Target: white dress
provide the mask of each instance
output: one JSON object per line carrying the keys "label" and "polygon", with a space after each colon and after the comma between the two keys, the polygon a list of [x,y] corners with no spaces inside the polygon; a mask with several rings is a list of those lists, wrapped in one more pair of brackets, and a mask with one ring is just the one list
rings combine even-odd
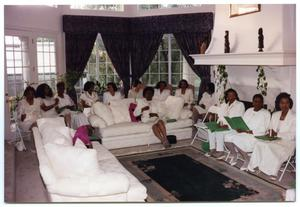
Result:
{"label": "white dress", "polygon": [[265,135],[268,129],[271,117],[269,111],[265,110],[267,109],[262,109],[258,111],[254,111],[254,108],[249,108],[245,113],[243,117],[243,119],[249,128],[251,130],[252,130],[253,134],[245,133],[239,133],[232,135],[226,135],[225,138],[225,142],[229,142],[233,143],[243,151],[246,152],[252,152],[255,145],[257,141],[257,137],[256,139],[255,136],[260,136]]}
{"label": "white dress", "polygon": [[[209,93],[205,92],[204,92],[201,99],[198,104],[199,105],[194,106],[194,107],[198,112],[200,114],[206,113],[210,107],[217,104],[218,102],[215,94],[214,92],[211,96]],[[203,107],[199,106],[203,104],[205,107],[206,108],[201,108]]]}
{"label": "white dress", "polygon": [[104,93],[103,96],[103,103],[105,104],[109,104],[111,100],[112,101],[121,100],[123,98],[120,92],[118,91],[115,92],[115,93],[113,97],[109,91],[108,91]]}
{"label": "white dress", "polygon": [[[69,96],[69,95],[64,93],[63,96],[64,96],[63,98],[57,95],[59,94],[56,94],[54,98],[58,98],[59,100],[58,107],[61,108],[67,106],[74,106],[74,102],[73,101]],[[69,113],[72,112],[68,109],[64,109],[60,114],[60,115],[64,115]]]}
{"label": "white dress", "polygon": [[[56,112],[55,107],[54,107],[47,111],[43,111],[45,110],[41,109],[41,114],[43,118],[51,118],[58,117],[58,113]],[[53,97],[45,97],[47,98],[42,98],[41,100],[41,104],[44,104],[45,106],[49,106],[54,104],[55,102],[55,98]]]}
{"label": "white dress", "polygon": [[287,160],[289,156],[293,154],[295,149],[296,144],[295,140],[296,130],[296,116],[290,109],[288,113],[283,121],[280,121],[281,111],[273,113],[271,121],[269,128],[274,130],[281,139],[273,141],[268,141],[258,140],[255,146],[249,162],[248,168],[251,169],[258,167],[260,171],[268,175],[277,176],[279,170],[282,164]]}
{"label": "white dress", "polygon": [[[29,129],[34,122],[36,122],[37,119],[41,117],[41,107],[40,109],[41,102],[39,98],[34,98],[33,104],[31,105],[27,102],[25,98],[22,99],[22,100],[18,102],[17,114],[18,122],[19,125],[23,132],[24,131],[29,131]],[[26,114],[26,117],[22,122],[21,119],[22,114]]]}
{"label": "white dress", "polygon": [[[223,124],[228,124],[224,118],[226,115],[230,118],[235,117],[240,117],[244,116],[245,108],[243,103],[236,100],[230,105],[225,103],[224,103],[220,106],[218,115],[219,117],[218,122],[223,122]],[[208,131],[208,137],[209,141],[210,149],[216,149],[216,151],[224,151],[224,139],[225,135],[234,134],[236,133],[236,131],[231,129],[230,130],[218,132],[212,132]]]}
{"label": "white dress", "polygon": [[133,88],[129,90],[128,94],[128,98],[132,98],[136,99],[143,98],[143,91],[141,88],[137,93],[134,88]]}
{"label": "white dress", "polygon": [[[165,112],[164,103],[156,100],[154,100],[148,101],[144,98],[140,99],[137,99],[136,102],[137,105],[134,111],[134,116],[140,116],[141,114],[141,120],[143,123],[156,122],[160,119],[164,119],[165,115],[166,115]],[[154,113],[158,114],[159,117],[150,117],[150,113]],[[147,107],[145,106],[149,106],[150,109],[142,112],[142,108]]]}
{"label": "white dress", "polygon": [[190,109],[191,107],[192,102],[193,104],[194,98],[193,90],[189,88],[186,89],[185,94],[183,94],[181,93],[181,89],[179,88],[180,89],[176,89],[175,94],[175,96],[180,97],[182,97],[184,99],[184,103],[186,103],[189,105],[184,108],[186,108]]}
{"label": "white dress", "polygon": [[80,99],[81,100],[83,100],[86,104],[87,105],[91,107],[95,102],[99,100],[99,98],[96,92],[92,92],[92,94],[90,94],[86,91],[85,91],[81,94]]}
{"label": "white dress", "polygon": [[172,95],[170,93],[170,90],[168,89],[164,89],[161,93],[160,89],[155,89],[154,95],[153,98],[155,100],[161,101],[165,101],[168,97],[168,96]]}

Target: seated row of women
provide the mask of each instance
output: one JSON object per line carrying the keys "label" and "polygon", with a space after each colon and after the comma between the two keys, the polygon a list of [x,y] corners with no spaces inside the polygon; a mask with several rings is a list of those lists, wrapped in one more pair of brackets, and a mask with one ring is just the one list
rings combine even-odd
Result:
{"label": "seated row of women", "polygon": [[[264,102],[263,96],[259,94],[253,95],[253,107],[248,109],[245,113],[245,108],[243,103],[239,101],[238,95],[236,91],[232,89],[226,90],[225,97],[226,103],[222,104],[218,113],[218,121],[221,128],[228,129],[224,131],[212,132],[209,129],[208,133],[210,152],[205,155],[209,156],[213,156],[220,160],[226,158],[224,150],[228,150],[230,154],[229,156],[231,165],[237,165],[238,153],[242,156],[244,163],[240,170],[248,170],[253,171],[257,168],[261,171],[270,176],[271,179],[276,179],[277,174],[283,162],[287,160],[289,156],[293,155],[295,148],[296,121],[295,114],[290,110],[293,106],[293,102],[288,93],[280,93],[277,97],[275,103],[277,111],[272,113],[272,118],[269,111],[263,108]],[[230,129],[224,117],[242,117],[249,129],[250,130]],[[257,139],[262,136],[271,138],[274,137],[278,138],[274,141],[269,141]]]}
{"label": "seated row of women", "polygon": [[[95,91],[95,85],[92,81],[87,81],[84,86],[84,92],[81,94],[80,99],[81,106],[85,108],[90,106],[100,99]],[[185,80],[180,80],[178,87],[175,92],[175,96],[183,97],[185,101],[185,106],[190,107],[194,100],[194,93],[191,85]],[[172,86],[168,85],[165,81],[161,81],[157,83],[157,84],[154,90],[154,94],[153,99],[161,101],[165,101],[172,93]],[[103,104],[109,104],[111,101],[123,99],[124,95],[119,92],[117,87],[115,83],[111,82],[107,84],[107,91],[103,95]],[[129,90],[128,94],[128,98],[135,98],[133,99],[143,98],[143,94],[144,86],[141,81],[135,80],[132,85],[132,89]]]}

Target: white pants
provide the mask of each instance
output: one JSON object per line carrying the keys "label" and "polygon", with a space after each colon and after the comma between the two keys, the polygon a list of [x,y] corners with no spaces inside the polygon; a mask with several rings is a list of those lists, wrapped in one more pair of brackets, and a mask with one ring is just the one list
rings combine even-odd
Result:
{"label": "white pants", "polygon": [[231,130],[226,131],[216,132],[212,132],[208,131],[208,136],[209,140],[210,150],[216,149],[216,151],[224,151],[224,139],[225,135],[232,134],[232,133],[236,133],[235,130],[229,129]]}
{"label": "white pants", "polygon": [[243,151],[246,152],[252,152],[257,141],[253,134],[243,133],[239,133],[233,134],[234,133],[225,136],[225,142],[233,143],[234,144]]}

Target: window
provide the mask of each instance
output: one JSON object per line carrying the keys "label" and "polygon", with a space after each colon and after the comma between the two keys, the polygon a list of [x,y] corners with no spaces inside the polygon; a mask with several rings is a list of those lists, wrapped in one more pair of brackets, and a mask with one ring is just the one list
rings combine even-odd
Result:
{"label": "window", "polygon": [[181,79],[185,79],[191,84],[195,86],[195,91],[197,95],[200,83],[200,79],[192,70],[188,64],[183,56],[181,51],[176,41],[176,40],[172,34],[165,34],[160,45],[158,50],[153,60],[148,69],[142,77],[142,82],[147,85],[155,86],[157,82],[161,81],[165,81],[170,84],[175,88],[176,88],[178,84]]}
{"label": "window", "polygon": [[84,72],[83,76],[77,84],[77,87],[82,88],[83,88],[84,83],[87,81],[92,81],[96,82],[97,81],[102,85],[106,87],[107,82],[114,82],[118,85],[120,81],[120,79],[107,53],[105,48],[100,34],[99,33],[95,42],[94,47],[91,54]]}
{"label": "window", "polygon": [[119,4],[115,4],[109,5],[110,4],[105,5],[107,4],[97,5],[78,4],[76,5],[71,5],[70,8],[73,9],[91,10],[99,10],[116,11],[124,11],[124,6]]}
{"label": "window", "polygon": [[56,62],[55,41],[52,39],[48,38],[39,37],[36,42],[37,50],[37,60],[38,76],[38,80],[39,84],[44,82],[48,84],[54,89],[55,87],[55,83],[57,78],[56,71]]}
{"label": "window", "polygon": [[170,8],[185,8],[190,7],[201,6],[201,4],[148,4],[146,5],[139,5],[139,9],[142,10],[161,9]]}
{"label": "window", "polygon": [[28,47],[29,38],[21,36],[5,36],[5,42],[6,60],[7,82],[7,90],[8,96],[22,96],[25,86],[25,82],[29,80],[30,72],[30,65]]}

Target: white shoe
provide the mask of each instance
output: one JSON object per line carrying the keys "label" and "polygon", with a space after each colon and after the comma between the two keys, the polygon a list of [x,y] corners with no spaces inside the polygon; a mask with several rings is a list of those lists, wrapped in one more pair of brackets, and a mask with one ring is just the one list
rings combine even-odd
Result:
{"label": "white shoe", "polygon": [[221,160],[227,157],[225,156],[227,155],[221,155],[221,156],[216,158],[217,160]]}
{"label": "white shoe", "polygon": [[237,157],[232,157],[229,163],[230,163],[231,166],[233,166],[237,164]]}
{"label": "white shoe", "polygon": [[211,157],[211,154],[208,152],[204,154],[206,157]]}
{"label": "white shoe", "polygon": [[243,166],[239,169],[242,171],[248,171],[248,168]]}
{"label": "white shoe", "polygon": [[248,166],[248,171],[253,172],[251,173],[255,173],[255,170],[251,168]]}

